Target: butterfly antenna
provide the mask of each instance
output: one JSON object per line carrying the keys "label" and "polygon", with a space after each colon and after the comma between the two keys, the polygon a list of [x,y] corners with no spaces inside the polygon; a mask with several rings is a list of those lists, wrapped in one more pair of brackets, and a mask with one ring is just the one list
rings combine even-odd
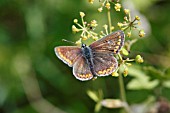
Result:
{"label": "butterfly antenna", "polygon": [[62,39],[62,41],[70,43],[75,44],[74,42],[66,40],[67,39]]}

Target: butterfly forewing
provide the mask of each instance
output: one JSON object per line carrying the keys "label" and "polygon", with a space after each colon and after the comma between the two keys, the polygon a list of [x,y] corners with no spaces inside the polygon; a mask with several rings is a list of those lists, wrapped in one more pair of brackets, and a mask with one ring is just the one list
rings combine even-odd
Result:
{"label": "butterfly forewing", "polygon": [[86,61],[86,59],[82,56],[80,57],[79,57],[73,66],[73,73],[76,78],[82,81],[84,81],[92,79],[93,77],[92,73],[88,64]]}
{"label": "butterfly forewing", "polygon": [[99,52],[94,54],[96,55],[93,57],[94,67],[94,73],[98,76],[105,76],[109,75],[117,69],[118,65],[118,63],[115,57],[108,53],[108,54],[103,53]]}
{"label": "butterfly forewing", "polygon": [[98,51],[101,52],[107,52],[109,51],[116,54],[117,53],[119,52],[124,43],[124,39],[125,35],[124,37],[124,32],[120,30],[115,32],[114,32],[104,37],[93,43],[89,46],[93,51],[94,52]]}
{"label": "butterfly forewing", "polygon": [[67,64],[71,67],[73,66],[73,65],[81,55],[81,48],[74,46],[58,46],[60,47],[56,47],[55,50],[56,56],[62,60],[63,62]]}

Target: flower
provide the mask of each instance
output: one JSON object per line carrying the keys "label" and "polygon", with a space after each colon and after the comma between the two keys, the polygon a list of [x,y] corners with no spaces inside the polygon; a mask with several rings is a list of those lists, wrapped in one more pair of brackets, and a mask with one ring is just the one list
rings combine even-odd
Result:
{"label": "flower", "polygon": [[108,25],[104,24],[106,25],[103,25],[104,29],[108,29]]}
{"label": "flower", "polygon": [[82,36],[83,41],[84,40],[87,40],[89,38],[86,36]]}
{"label": "flower", "polygon": [[124,18],[125,21],[128,21],[128,19],[126,15]]}
{"label": "flower", "polygon": [[99,10],[97,11],[102,12],[103,8],[101,7],[97,9]]}
{"label": "flower", "polygon": [[143,58],[139,55],[137,55],[135,59],[136,62],[139,63],[143,63],[144,62]]}
{"label": "flower", "polygon": [[144,37],[146,33],[145,34],[144,30],[140,30],[139,32],[139,36],[142,37]]}
{"label": "flower", "polygon": [[128,68],[126,66],[123,73],[124,76],[127,76],[128,74]]}
{"label": "flower", "polygon": [[76,19],[74,19],[73,22],[76,23],[79,21]]}
{"label": "flower", "polygon": [[85,15],[85,13],[84,12],[80,12],[80,16],[83,18]]}
{"label": "flower", "polygon": [[92,39],[96,41],[97,39],[98,41],[98,37],[97,36],[93,36]]}
{"label": "flower", "polygon": [[113,71],[112,76],[117,77],[120,75],[116,72],[118,71],[114,72]]}
{"label": "flower", "polygon": [[72,26],[72,31],[75,32],[79,32],[80,30],[75,27],[77,26],[73,25]]}
{"label": "flower", "polygon": [[139,16],[135,16],[135,20],[138,20],[139,22],[140,18]]}
{"label": "flower", "polygon": [[116,11],[120,11],[121,5],[122,4],[116,3],[114,8],[115,8]]}
{"label": "flower", "polygon": [[105,6],[107,9],[110,9],[110,3],[108,1]]}
{"label": "flower", "polygon": [[129,14],[130,12],[130,10],[128,9],[124,9],[125,14]]}
{"label": "flower", "polygon": [[123,25],[123,23],[119,22],[117,23],[118,27],[122,27]]}
{"label": "flower", "polygon": [[96,27],[98,25],[96,20],[92,20],[91,22],[91,26],[94,27]]}

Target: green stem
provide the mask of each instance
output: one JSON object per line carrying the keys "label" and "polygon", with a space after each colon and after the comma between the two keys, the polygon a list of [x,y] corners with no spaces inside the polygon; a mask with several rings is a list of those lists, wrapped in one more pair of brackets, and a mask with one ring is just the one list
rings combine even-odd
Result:
{"label": "green stem", "polygon": [[[124,83],[122,75],[120,71],[119,72],[119,81],[120,93],[120,97],[122,101],[122,102],[126,103],[126,96],[124,87]],[[130,113],[128,109],[129,109],[128,105],[126,105],[125,104],[124,109],[123,108],[121,113]]]}
{"label": "green stem", "polygon": [[108,18],[109,30],[110,34],[112,31],[111,27],[112,27],[111,21],[111,17],[110,10],[108,10],[108,14],[107,12]]}
{"label": "green stem", "polygon": [[[118,76],[119,80],[120,93],[120,97],[123,102],[127,104],[125,105],[123,110],[122,113],[131,113],[131,111],[129,107],[127,102],[126,101],[126,95],[125,90],[124,83],[123,79],[122,74],[119,69],[119,78]],[[122,64],[123,60],[122,55],[121,57],[120,53],[118,53],[118,57],[119,57],[121,63],[119,64]]]}
{"label": "green stem", "polygon": [[123,78],[121,72],[119,70],[119,80],[120,92],[120,96],[122,101],[125,102],[126,102],[126,96],[125,91]]}
{"label": "green stem", "polygon": [[120,54],[119,52],[118,54],[117,54],[121,62],[123,61],[123,59],[121,55]]}
{"label": "green stem", "polygon": [[125,61],[131,62],[136,60],[134,59],[130,59],[128,60]]}

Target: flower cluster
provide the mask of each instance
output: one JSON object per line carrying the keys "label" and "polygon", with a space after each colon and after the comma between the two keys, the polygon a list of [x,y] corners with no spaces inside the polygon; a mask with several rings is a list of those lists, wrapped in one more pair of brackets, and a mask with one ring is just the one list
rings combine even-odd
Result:
{"label": "flower cluster", "polygon": [[[98,24],[96,20],[93,20],[89,22],[87,22],[84,20],[85,16],[85,13],[84,12],[80,12],[81,21],[79,23],[78,19],[73,19],[74,25],[72,25],[72,30],[75,34],[76,33],[80,32],[81,34],[79,40],[76,41],[76,44],[79,45],[84,41],[90,38],[91,38],[94,40],[98,40],[99,36],[101,38],[111,33],[114,28],[111,24],[111,17],[109,12],[108,15],[108,20],[110,21],[108,25],[107,24],[103,25],[104,30],[99,33],[97,33],[94,31]],[[116,70],[116,71],[112,73],[112,76],[116,76],[115,77],[119,76],[118,71],[119,73],[120,68],[123,68],[123,75],[126,76],[128,75],[128,67],[132,65],[131,64],[130,62],[134,62],[135,61],[138,63],[143,63],[144,60],[143,59],[140,55],[137,55],[135,59],[132,59],[128,58],[124,59],[123,56],[128,56],[129,54],[130,49],[131,45],[137,41],[137,39],[133,39],[135,40],[131,40],[125,41],[125,45],[124,46],[117,55],[117,57],[119,61],[119,66]],[[135,16],[134,19],[131,19],[130,9],[124,9],[125,16],[124,17],[124,22],[118,22],[117,25],[122,31],[129,30],[126,32],[127,37],[131,37],[132,30],[134,30],[134,29],[139,31],[139,36],[144,38],[145,34],[144,30],[139,29],[138,26],[139,24],[140,26],[140,18],[139,16]],[[118,0],[100,0],[101,6],[98,10],[101,13],[104,7],[110,12],[111,4],[111,3],[114,4],[114,8],[116,11],[120,11],[122,7]],[[93,4],[94,0],[89,0],[89,3]]]}
{"label": "flower cluster", "polygon": [[138,30],[139,31],[139,35],[140,37],[144,37],[145,35],[145,34],[144,30],[139,29],[137,26],[140,25],[140,17],[139,16],[135,16],[133,20],[132,20],[131,16],[130,11],[129,9],[124,9],[125,16],[124,17],[124,22],[118,22],[117,25],[121,30],[125,30],[129,29],[129,31],[127,33],[127,37],[131,37],[131,30],[134,29]]}
{"label": "flower cluster", "polygon": [[[109,11],[111,8],[111,3],[114,4],[114,7],[116,11],[120,11],[121,7],[122,7],[120,3],[119,4],[119,0],[115,1],[111,0],[113,1],[107,0],[100,0],[101,5],[102,6],[97,9],[99,10],[97,11],[102,12],[104,7],[108,9]],[[89,2],[91,1],[93,0],[89,0]]]}
{"label": "flower cluster", "polygon": [[89,23],[88,24],[85,20],[84,22],[85,13],[84,12],[80,12],[80,14],[82,25],[78,23],[78,19],[74,19],[73,22],[77,25],[72,25],[72,30],[74,33],[81,32],[81,35],[79,36],[81,36],[79,40],[77,41],[76,42],[77,45],[80,45],[82,42],[82,40],[88,40],[86,39],[91,38],[95,40],[98,40],[98,34],[94,32],[94,30],[98,25],[96,20],[93,20]]}

